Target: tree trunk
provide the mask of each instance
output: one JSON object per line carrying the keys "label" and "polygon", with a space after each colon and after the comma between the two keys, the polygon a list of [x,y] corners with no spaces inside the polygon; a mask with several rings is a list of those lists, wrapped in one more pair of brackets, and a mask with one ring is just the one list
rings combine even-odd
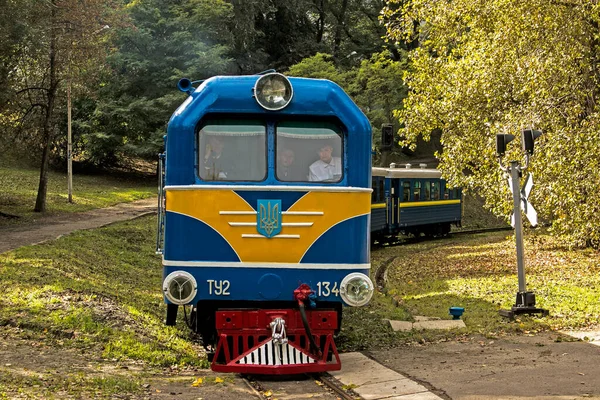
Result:
{"label": "tree trunk", "polygon": [[316,40],[317,43],[321,43],[322,41],[325,28],[325,18],[326,16],[325,11],[324,0],[320,0],[315,2],[317,6],[319,16],[316,23],[317,27],[317,31]]}
{"label": "tree trunk", "polygon": [[337,19],[337,24],[335,28],[333,50],[333,54],[334,58],[339,59],[340,55],[340,47],[342,40],[342,32],[344,31],[344,27],[346,15],[348,4],[348,0],[343,0],[341,8],[338,15],[336,15]]}
{"label": "tree trunk", "polygon": [[47,187],[48,177],[48,172],[50,153],[50,149],[53,137],[52,132],[52,119],[57,89],[58,85],[57,78],[56,51],[56,35],[55,22],[56,12],[53,0],[51,8],[49,63],[49,78],[50,78],[47,102],[45,106],[46,111],[43,128],[43,149],[39,183],[37,197],[34,212],[44,212],[46,208]]}

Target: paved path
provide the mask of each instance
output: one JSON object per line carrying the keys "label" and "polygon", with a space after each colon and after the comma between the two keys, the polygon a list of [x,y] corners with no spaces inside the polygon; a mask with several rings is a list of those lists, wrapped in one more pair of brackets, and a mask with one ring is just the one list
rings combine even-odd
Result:
{"label": "paved path", "polygon": [[442,400],[439,396],[431,392],[424,386],[416,382],[393,370],[388,368],[360,353],[354,352],[350,353],[340,354],[342,365],[342,370],[338,371],[330,372],[330,374],[345,385],[350,387],[365,400],[377,400],[381,399],[394,400]]}
{"label": "paved path", "polygon": [[42,218],[36,222],[9,228],[0,229],[0,253],[15,249],[22,246],[36,244],[54,239],[77,230],[90,229],[107,225],[116,222],[135,218],[157,212],[157,198],[149,198],[128,203],[122,203],[111,207],[93,210],[87,212],[64,214],[56,217]]}

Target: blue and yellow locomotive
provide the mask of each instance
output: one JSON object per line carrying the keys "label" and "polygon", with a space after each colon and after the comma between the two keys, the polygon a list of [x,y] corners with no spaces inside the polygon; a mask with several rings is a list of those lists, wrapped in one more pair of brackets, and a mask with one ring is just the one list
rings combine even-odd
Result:
{"label": "blue and yellow locomotive", "polygon": [[190,95],[173,115],[169,123],[159,189],[159,250],[163,257],[163,290],[167,309],[166,324],[174,325],[181,305],[190,329],[201,335],[205,347],[214,352],[212,366],[214,371],[266,374],[283,374],[334,370],[342,367],[332,335],[339,330],[343,305],[360,306],[367,304],[374,291],[370,278],[371,128],[366,117],[338,85],[326,80],[290,78],[276,72],[251,76],[219,76],[204,80],[196,90],[188,79],[180,81],[179,88]]}

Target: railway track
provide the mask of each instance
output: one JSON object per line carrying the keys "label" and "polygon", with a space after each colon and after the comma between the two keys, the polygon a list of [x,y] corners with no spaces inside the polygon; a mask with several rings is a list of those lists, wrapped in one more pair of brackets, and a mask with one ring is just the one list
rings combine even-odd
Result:
{"label": "railway track", "polygon": [[443,240],[455,236],[470,235],[468,234],[488,233],[512,230],[512,227],[500,227],[496,228],[491,228],[471,229],[467,230],[455,231],[445,236],[426,237],[400,236],[396,237],[393,241],[390,237],[390,241],[385,243],[378,243],[373,244],[373,248],[382,248],[386,247],[413,244],[425,241],[436,240]]}
{"label": "railway track", "polygon": [[344,389],[341,383],[326,373],[324,374],[304,374],[296,376],[270,376],[242,375],[242,379],[246,384],[254,393],[257,398],[263,400],[289,400],[303,398],[313,398],[323,400],[353,400],[360,399],[360,396],[347,389]]}

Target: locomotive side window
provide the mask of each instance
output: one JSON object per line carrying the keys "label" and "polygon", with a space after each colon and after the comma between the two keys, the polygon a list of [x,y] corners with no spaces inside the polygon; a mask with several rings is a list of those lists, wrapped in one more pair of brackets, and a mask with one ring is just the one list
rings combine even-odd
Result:
{"label": "locomotive side window", "polygon": [[413,201],[419,201],[421,196],[420,197],[421,191],[421,183],[420,181],[416,181],[414,182],[413,195]]}
{"label": "locomotive side window", "polygon": [[403,184],[403,201],[409,201],[410,199],[410,182],[408,181],[404,181]]}
{"label": "locomotive side window", "polygon": [[266,126],[258,121],[209,119],[205,121],[198,133],[198,174],[202,180],[209,181],[260,181],[266,178],[267,172],[266,145]]}
{"label": "locomotive side window", "polygon": [[286,182],[338,182],[342,180],[344,171],[343,156],[343,144],[341,128],[331,123],[323,122],[282,122],[277,125],[276,132],[276,176],[278,180]]}
{"label": "locomotive side window", "polygon": [[431,200],[431,183],[430,181],[426,181],[425,183],[424,181],[424,189],[425,191],[424,200]]}

